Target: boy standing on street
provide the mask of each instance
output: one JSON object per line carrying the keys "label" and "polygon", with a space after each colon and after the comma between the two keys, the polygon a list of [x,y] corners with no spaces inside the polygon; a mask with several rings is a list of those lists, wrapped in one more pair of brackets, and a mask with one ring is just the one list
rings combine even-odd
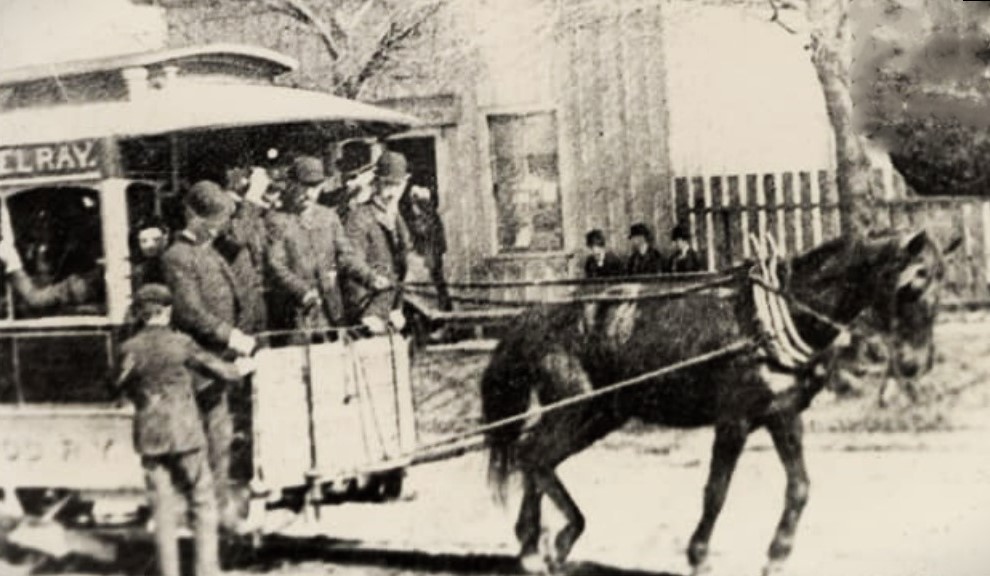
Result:
{"label": "boy standing on street", "polygon": [[[160,572],[161,576],[180,576],[176,520],[179,495],[186,500],[195,540],[196,576],[211,576],[219,574],[217,508],[212,478],[206,452],[206,437],[196,401],[192,371],[202,371],[223,381],[236,381],[253,370],[253,359],[241,358],[234,364],[223,361],[199,347],[188,335],[170,329],[172,294],[162,284],[148,284],[139,289],[134,298],[134,315],[142,325],[140,331],[122,346],[122,366],[117,385],[135,403],[134,432],[135,448],[141,456],[153,508]],[[205,381],[221,386],[214,378]]]}

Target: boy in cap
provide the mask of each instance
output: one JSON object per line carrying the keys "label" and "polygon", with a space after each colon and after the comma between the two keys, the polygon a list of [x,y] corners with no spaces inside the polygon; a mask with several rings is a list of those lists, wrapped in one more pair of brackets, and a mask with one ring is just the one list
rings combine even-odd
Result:
{"label": "boy in cap", "polygon": [[586,234],[586,245],[590,253],[585,261],[584,269],[586,278],[600,278],[618,276],[622,276],[624,271],[620,259],[613,253],[606,248],[606,241],[604,233],[599,229],[593,229]]}
{"label": "boy in cap", "polygon": [[204,372],[218,379],[235,381],[254,370],[252,359],[242,358],[232,365],[205,351],[186,335],[171,329],[171,294],[166,286],[159,284],[147,284],[139,289],[134,298],[133,313],[142,326],[137,334],[122,345],[121,372],[116,384],[136,406],[133,437],[136,450],[141,456],[153,507],[160,572],[163,576],[180,576],[176,522],[177,494],[186,501],[194,535],[196,552],[195,561],[197,576],[209,576],[219,573],[218,552],[217,513],[212,476],[205,449],[207,444],[195,397],[193,371]]}
{"label": "boy in cap", "polygon": [[631,276],[656,274],[662,272],[662,257],[658,250],[653,246],[653,237],[650,228],[644,223],[637,223],[631,226],[629,237],[632,244],[632,251],[627,262],[626,273]]}

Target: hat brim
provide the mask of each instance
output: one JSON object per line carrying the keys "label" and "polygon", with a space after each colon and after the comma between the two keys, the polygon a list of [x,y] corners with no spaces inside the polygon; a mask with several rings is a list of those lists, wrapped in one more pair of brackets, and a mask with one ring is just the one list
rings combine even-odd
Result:
{"label": "hat brim", "polygon": [[356,167],[345,169],[338,165],[338,170],[340,170],[342,176],[346,179],[373,169],[376,163],[374,162],[369,162],[369,163]]}
{"label": "hat brim", "polygon": [[231,219],[236,209],[236,207],[231,200],[230,204],[225,205],[221,211],[215,214],[209,215],[201,215],[199,216],[209,224],[218,225],[226,224]]}
{"label": "hat brim", "polygon": [[375,174],[376,178],[382,182],[392,184],[398,184],[403,183],[407,180],[409,176],[408,174],[400,176],[390,175],[385,176],[383,175]]}

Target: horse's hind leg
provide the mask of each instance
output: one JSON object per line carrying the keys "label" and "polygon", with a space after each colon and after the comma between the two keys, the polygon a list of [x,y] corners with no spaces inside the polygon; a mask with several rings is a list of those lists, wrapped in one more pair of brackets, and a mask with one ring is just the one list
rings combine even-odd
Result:
{"label": "horse's hind leg", "polygon": [[717,425],[708,481],[705,488],[703,514],[690,541],[688,552],[688,558],[695,574],[701,574],[708,570],[707,560],[709,543],[715,524],[723,506],[731,479],[751,428],[749,422],[739,421]]}
{"label": "horse's hind leg", "polygon": [[524,491],[518,517],[515,526],[515,534],[521,546],[520,557],[521,562],[526,570],[534,572],[542,568],[543,560],[540,556],[539,548],[541,532],[541,502],[542,494],[538,487],[531,471],[523,470],[523,485]]}
{"label": "horse's hind leg", "polygon": [[[572,455],[579,452],[618,427],[625,419],[603,402],[592,402],[541,416],[538,424],[518,446],[518,458],[527,481],[517,529],[525,556],[530,538],[535,534],[539,535],[539,514],[539,498],[545,494],[565,516],[566,524],[556,536],[554,543],[554,564],[563,563],[574,544],[585,529],[585,519],[577,505],[556,474],[556,467]],[[541,362],[541,380],[538,390],[540,402],[546,404],[587,393],[593,389],[592,383],[578,359],[565,351],[554,350],[547,353]]]}
{"label": "horse's hind leg", "polygon": [[764,574],[772,574],[780,572],[785,562],[790,555],[797,526],[808,498],[810,484],[803,455],[803,427],[800,415],[786,415],[779,418],[773,418],[766,424],[786,472],[787,478],[785,507],[769,551],[769,560]]}

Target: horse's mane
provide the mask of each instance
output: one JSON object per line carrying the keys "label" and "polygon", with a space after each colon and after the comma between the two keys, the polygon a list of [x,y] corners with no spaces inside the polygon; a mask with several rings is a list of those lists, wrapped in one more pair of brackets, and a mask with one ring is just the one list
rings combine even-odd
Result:
{"label": "horse's mane", "polygon": [[[850,264],[851,260],[861,255],[860,251],[866,247],[867,243],[855,237],[840,236],[823,243],[793,257],[787,265],[791,273],[802,275],[815,273],[827,274],[826,267],[830,262]],[[886,228],[870,232],[862,239],[878,243],[877,241],[895,240],[902,232],[891,228]]]}

